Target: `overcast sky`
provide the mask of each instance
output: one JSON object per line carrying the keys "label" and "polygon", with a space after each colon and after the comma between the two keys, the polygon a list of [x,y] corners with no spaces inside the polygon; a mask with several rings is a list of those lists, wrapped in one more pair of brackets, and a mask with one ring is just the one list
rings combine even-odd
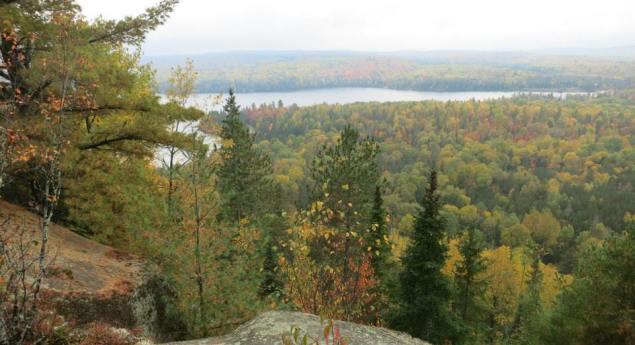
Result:
{"label": "overcast sky", "polygon": [[[149,55],[178,53],[183,54],[233,50],[364,50],[369,51],[460,49],[496,50],[523,50],[565,48],[603,48],[630,45],[635,45],[635,0],[380,0],[190,0],[181,0],[170,20],[165,25],[149,36],[143,50]],[[138,13],[158,0],[78,0],[88,18],[93,18],[100,14],[107,18],[117,18]]]}

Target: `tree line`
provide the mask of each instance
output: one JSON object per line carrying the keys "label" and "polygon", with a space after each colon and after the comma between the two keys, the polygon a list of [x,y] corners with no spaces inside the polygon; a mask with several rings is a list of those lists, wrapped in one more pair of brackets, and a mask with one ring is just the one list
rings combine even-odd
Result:
{"label": "tree line", "polygon": [[[539,57],[530,55],[511,57],[502,52],[496,59],[474,55],[443,57],[429,59],[412,56],[387,55],[366,53],[352,54],[336,53],[312,54],[285,56],[270,55],[252,56],[248,53],[194,56],[195,65],[201,74],[196,86],[197,92],[225,92],[228,85],[233,85],[241,92],[264,92],[343,87],[368,87],[440,92],[481,91],[583,91],[592,92],[604,90],[633,88],[635,84],[635,65],[631,59],[616,60],[584,57],[576,57],[575,64],[570,57],[549,56]],[[160,88],[164,90],[168,88],[169,67],[167,63],[181,59],[155,57],[148,59],[157,66]]]}

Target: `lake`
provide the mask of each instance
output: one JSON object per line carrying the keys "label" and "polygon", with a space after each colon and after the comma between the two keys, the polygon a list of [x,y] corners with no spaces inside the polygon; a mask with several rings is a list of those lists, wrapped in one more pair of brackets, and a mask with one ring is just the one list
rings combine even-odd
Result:
{"label": "lake", "polygon": [[[347,104],[359,102],[387,102],[410,101],[422,101],[426,100],[447,101],[486,100],[514,97],[522,92],[430,92],[374,88],[330,88],[328,89],[317,89],[281,92],[236,93],[237,103],[243,107],[248,107],[254,105],[269,104],[281,101],[286,105],[295,104],[299,106],[307,106],[319,104]],[[199,93],[192,96],[188,105],[207,111],[221,109],[221,100],[219,94]],[[588,93],[566,92],[531,92],[531,94],[544,95],[552,95],[558,98],[565,98],[569,95],[589,94]],[[160,161],[167,159],[167,149],[161,147],[156,154],[156,164],[160,166]],[[197,131],[197,122],[185,124],[179,131],[186,132]],[[219,144],[218,139],[207,135],[203,135],[207,144]],[[182,154],[178,154],[176,159],[180,164],[186,160]],[[165,95],[160,96],[165,100]]]}
{"label": "lake", "polygon": [[[401,90],[377,88],[329,88],[281,92],[268,92],[240,93],[236,94],[237,103],[243,107],[256,105],[276,103],[280,100],[286,105],[295,104],[299,106],[307,106],[325,103],[330,104],[346,104],[358,102],[386,102],[431,100],[444,101],[464,101],[472,99],[481,100],[507,98],[522,94],[518,92],[432,92]],[[215,98],[218,94],[201,94],[192,95],[191,105],[204,110],[219,110],[220,106]],[[586,93],[564,92],[532,92],[532,94],[552,95],[555,97],[564,98],[568,95]]]}

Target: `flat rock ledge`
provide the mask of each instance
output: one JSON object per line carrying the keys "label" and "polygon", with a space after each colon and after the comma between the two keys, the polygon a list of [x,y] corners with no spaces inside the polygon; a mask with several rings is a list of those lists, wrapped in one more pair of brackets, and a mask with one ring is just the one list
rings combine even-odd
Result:
{"label": "flat rock ledge", "polygon": [[[326,323],[322,324],[319,317],[311,314],[295,312],[272,311],[264,313],[241,326],[231,333],[224,336],[204,339],[167,343],[171,345],[281,345],[283,335],[290,334],[292,327],[299,327],[303,333],[315,338],[322,334]],[[347,345],[431,345],[426,342],[412,337],[404,333],[394,331],[383,328],[367,326],[343,321],[335,321],[334,323],[339,329],[342,337],[347,339]],[[319,344],[324,344],[322,339]]]}

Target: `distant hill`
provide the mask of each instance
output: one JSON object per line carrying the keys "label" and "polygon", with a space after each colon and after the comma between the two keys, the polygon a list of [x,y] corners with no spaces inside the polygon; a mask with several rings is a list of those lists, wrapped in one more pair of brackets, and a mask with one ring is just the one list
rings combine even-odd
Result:
{"label": "distant hill", "polygon": [[635,45],[633,46],[625,46],[606,48],[571,48],[549,49],[537,51],[540,53],[550,55],[562,55],[577,56],[598,57],[616,59],[635,59]]}
{"label": "distant hill", "polygon": [[167,86],[166,80],[171,68],[182,63],[188,58],[192,58],[199,73],[198,92],[221,92],[234,85],[240,92],[271,91],[284,91],[315,88],[348,87],[374,87],[428,91],[596,91],[606,89],[635,88],[635,46],[603,50],[567,50],[526,52],[448,51],[355,52],[349,51],[243,51],[210,53],[190,56],[182,55],[150,56],[143,58],[143,62],[150,63],[157,69],[160,86],[163,91]]}

